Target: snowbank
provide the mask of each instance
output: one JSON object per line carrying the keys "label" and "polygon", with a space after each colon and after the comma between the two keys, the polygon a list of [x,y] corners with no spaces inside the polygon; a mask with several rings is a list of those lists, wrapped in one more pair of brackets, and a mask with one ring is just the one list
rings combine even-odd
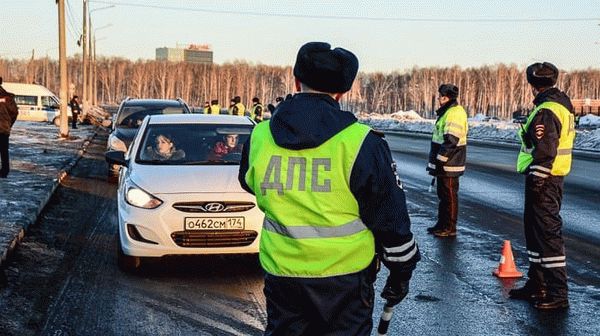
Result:
{"label": "snowbank", "polygon": [[[431,119],[424,119],[417,114],[418,118],[414,117],[415,111],[399,111],[392,114],[383,115],[379,114],[359,114],[358,117],[360,121],[376,129],[388,131],[392,130],[431,134],[434,126],[435,120]],[[469,120],[469,138],[474,139],[505,142],[519,142],[518,131],[521,125],[516,123],[509,122],[490,119],[482,115],[477,115]],[[580,119],[579,123],[580,127],[586,127],[585,129],[576,129],[577,133],[574,148],[584,150],[600,151],[600,128],[594,129],[589,129],[588,127],[600,127],[600,117],[592,115],[586,115]]]}

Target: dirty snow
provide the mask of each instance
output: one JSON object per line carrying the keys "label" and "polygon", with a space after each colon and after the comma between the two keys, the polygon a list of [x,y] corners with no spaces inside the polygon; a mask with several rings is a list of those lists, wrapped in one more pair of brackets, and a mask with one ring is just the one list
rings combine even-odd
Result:
{"label": "dirty snow", "polygon": [[[436,120],[423,118],[413,111],[399,111],[394,113],[385,115],[377,114],[366,114],[362,113],[357,116],[361,122],[365,123],[376,129],[387,131],[401,131],[431,134],[435,121]],[[493,120],[484,121],[490,119],[482,115],[477,115],[469,119],[469,138],[472,139],[508,142],[520,142],[517,135],[520,124],[510,122],[510,121]],[[586,115],[580,119],[575,142],[574,148],[581,150],[600,151],[600,117],[593,115]]]}

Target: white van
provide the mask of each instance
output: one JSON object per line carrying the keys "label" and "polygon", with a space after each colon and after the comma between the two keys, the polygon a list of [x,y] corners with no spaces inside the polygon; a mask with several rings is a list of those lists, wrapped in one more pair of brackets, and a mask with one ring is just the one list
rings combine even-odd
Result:
{"label": "white van", "polygon": [[[35,84],[16,83],[4,82],[2,85],[5,90],[15,95],[15,101],[19,110],[17,120],[32,121],[39,121],[53,123],[58,126],[60,119],[60,109],[59,107],[60,101],[57,96],[44,86]],[[72,114],[70,109],[67,105],[67,113],[70,121],[72,118]]]}

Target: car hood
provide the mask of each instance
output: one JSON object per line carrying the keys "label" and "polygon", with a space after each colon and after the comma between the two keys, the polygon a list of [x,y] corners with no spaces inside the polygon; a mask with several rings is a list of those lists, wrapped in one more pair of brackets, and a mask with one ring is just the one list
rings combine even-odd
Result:
{"label": "car hood", "polygon": [[217,166],[213,165],[209,166],[171,166],[149,165],[136,165],[129,173],[132,181],[141,188],[155,195],[163,194],[182,193],[204,193],[208,192],[221,193],[245,193],[239,183],[237,178],[239,169],[239,165]]}

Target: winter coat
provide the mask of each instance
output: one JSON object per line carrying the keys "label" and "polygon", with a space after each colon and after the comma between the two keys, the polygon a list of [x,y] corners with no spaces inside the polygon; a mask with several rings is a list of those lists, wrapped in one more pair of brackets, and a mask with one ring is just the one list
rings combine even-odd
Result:
{"label": "winter coat", "polygon": [[14,98],[14,94],[10,93],[6,91],[0,85],[0,134],[10,135],[11,129],[17,118],[18,112],[18,108],[15,102]]}

